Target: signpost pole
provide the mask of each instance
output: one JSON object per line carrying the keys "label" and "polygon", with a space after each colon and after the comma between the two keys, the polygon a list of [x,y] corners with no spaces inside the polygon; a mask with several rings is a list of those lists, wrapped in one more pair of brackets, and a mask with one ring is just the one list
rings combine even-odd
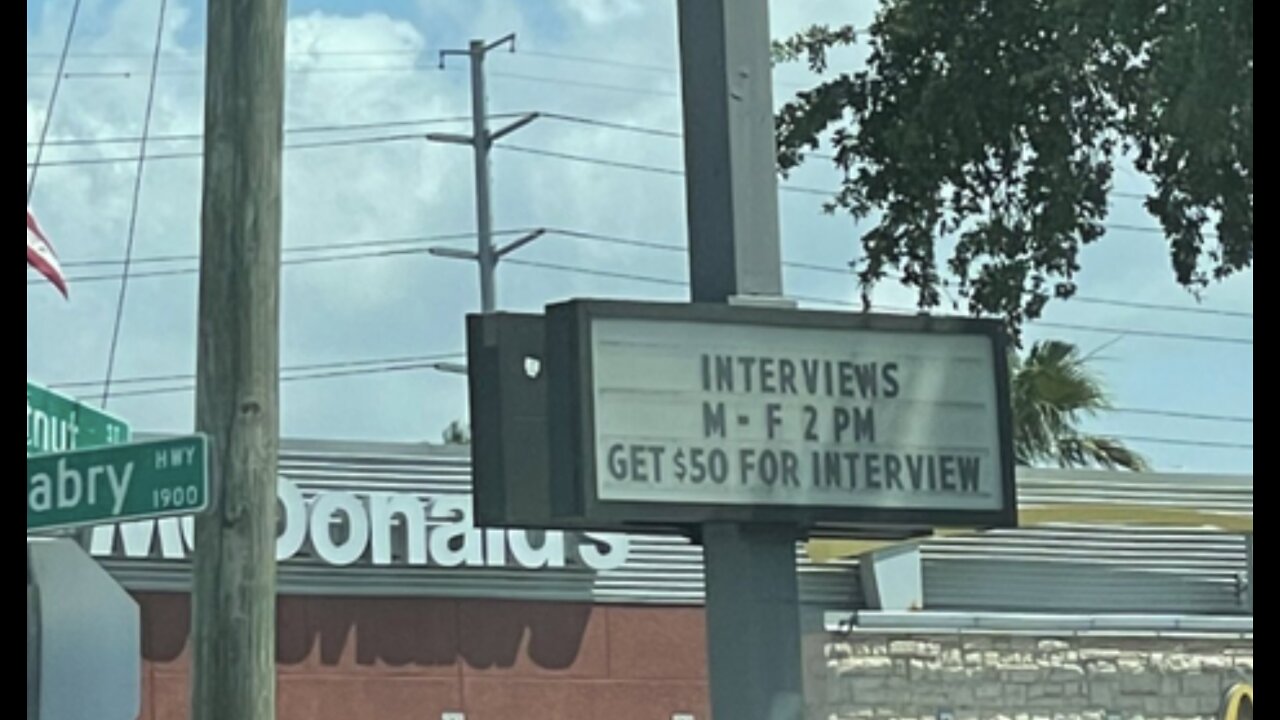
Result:
{"label": "signpost pole", "polygon": [[[693,302],[781,302],[782,289],[767,0],[678,0],[691,288]],[[706,568],[706,603],[711,704],[714,718],[728,720],[799,720],[804,714],[796,556],[797,527],[738,523],[711,523],[701,528]]]}

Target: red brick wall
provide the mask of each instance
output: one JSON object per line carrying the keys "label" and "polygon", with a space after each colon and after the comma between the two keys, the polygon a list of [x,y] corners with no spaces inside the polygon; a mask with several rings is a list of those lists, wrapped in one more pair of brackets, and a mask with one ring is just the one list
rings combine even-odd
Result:
{"label": "red brick wall", "polygon": [[[708,718],[704,622],[701,608],[653,607],[483,600],[305,597],[281,597],[278,606],[278,720],[437,720],[444,711],[463,711],[467,720],[669,720],[674,712],[691,713],[699,720]],[[143,629],[144,676],[142,720],[182,720],[187,717],[189,664],[189,599],[183,594],[139,594]]]}

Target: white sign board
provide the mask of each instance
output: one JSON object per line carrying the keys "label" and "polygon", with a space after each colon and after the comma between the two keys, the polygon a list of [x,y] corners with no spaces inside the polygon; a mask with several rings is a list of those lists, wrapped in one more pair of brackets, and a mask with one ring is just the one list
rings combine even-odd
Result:
{"label": "white sign board", "polygon": [[[989,325],[950,324],[951,331],[909,330],[929,320],[903,317],[893,330],[832,325],[836,314],[738,308],[725,316],[744,320],[655,319],[591,313],[582,339],[585,373],[580,382],[587,425],[583,442],[590,458],[593,500],[599,504],[619,503],[869,510],[903,514],[954,513],[955,517],[1002,514],[1010,508],[1012,467],[1007,449],[1007,372],[1003,345]],[[786,325],[779,313],[792,313],[798,322]],[[759,315],[769,322],[748,322]]]}

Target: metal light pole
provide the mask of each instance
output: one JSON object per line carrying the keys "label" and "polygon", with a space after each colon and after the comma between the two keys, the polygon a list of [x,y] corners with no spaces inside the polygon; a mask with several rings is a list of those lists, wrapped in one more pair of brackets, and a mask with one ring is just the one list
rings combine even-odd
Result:
{"label": "metal light pole", "polygon": [[429,141],[468,145],[473,147],[475,183],[478,249],[475,253],[444,249],[432,249],[434,255],[478,261],[479,268],[482,312],[488,314],[496,310],[495,271],[498,261],[507,254],[541,236],[545,231],[540,229],[521,237],[501,248],[495,248],[492,241],[492,219],[490,195],[489,152],[496,141],[538,118],[538,113],[530,113],[492,133],[488,130],[484,67],[484,59],[488,52],[505,44],[514,52],[516,35],[512,33],[487,45],[483,40],[472,40],[467,50],[441,50],[439,68],[444,69],[446,56],[464,55],[470,58],[472,100],[472,134],[430,133],[426,137]]}

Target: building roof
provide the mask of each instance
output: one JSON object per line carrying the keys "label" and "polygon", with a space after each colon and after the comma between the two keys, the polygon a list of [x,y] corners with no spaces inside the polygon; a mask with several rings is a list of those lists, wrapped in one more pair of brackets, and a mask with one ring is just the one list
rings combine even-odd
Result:
{"label": "building roof", "polygon": [[[1242,530],[1252,530],[1252,477],[1026,470],[1019,473],[1019,508],[1029,527],[977,533],[971,531],[920,541],[925,609],[948,611],[1215,614],[1245,614],[1243,586],[1247,565]],[[701,549],[683,537],[632,535],[627,560],[619,568],[596,571],[571,563],[562,568],[408,566],[401,562],[378,566],[366,561],[336,568],[305,551],[280,566],[280,589],[287,593],[496,597],[630,603],[701,604],[703,595]],[[425,498],[469,495],[471,488],[468,449],[456,446],[295,440],[282,442],[280,473],[310,498],[327,491],[409,493]],[[857,551],[866,549],[848,541],[815,541],[797,546],[802,602],[826,610],[856,610],[863,607]],[[189,564],[180,557],[161,558],[158,549],[149,560],[115,558],[105,563],[129,588],[176,591],[189,586]]]}

